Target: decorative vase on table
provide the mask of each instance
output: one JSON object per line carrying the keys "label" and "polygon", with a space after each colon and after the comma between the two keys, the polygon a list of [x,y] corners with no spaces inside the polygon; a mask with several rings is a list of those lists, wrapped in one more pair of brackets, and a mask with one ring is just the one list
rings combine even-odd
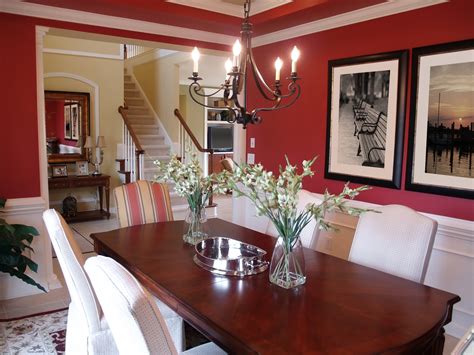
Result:
{"label": "decorative vase on table", "polygon": [[194,245],[208,237],[207,228],[206,229],[207,216],[205,206],[194,210],[190,208],[189,212],[185,220],[185,227],[183,236],[183,240],[187,243]]}
{"label": "decorative vase on table", "polygon": [[279,236],[275,245],[270,265],[269,274],[270,282],[287,289],[302,285],[306,282],[305,268],[305,264],[303,252],[303,248],[300,237],[298,236],[290,240],[290,238]]}
{"label": "decorative vase on table", "polygon": [[[347,200],[352,199],[368,187],[364,186],[354,189],[350,189],[347,183],[340,195],[333,195],[326,191],[323,196],[321,203],[309,203],[302,209],[297,208],[299,192],[302,188],[302,181],[304,177],[314,175],[311,167],[314,162],[315,158],[310,161],[302,161],[302,173],[298,174],[296,166],[291,165],[286,157],[287,166],[279,169],[280,175],[276,176],[270,171],[265,171],[261,164],[250,165],[244,164],[236,165],[231,176],[222,182],[223,186],[233,190],[236,197],[245,196],[253,202],[259,215],[263,215],[269,218],[279,234],[273,253],[269,270],[269,276],[270,282],[287,289],[303,285],[306,281],[304,255],[300,237],[302,231],[313,219],[317,222],[320,228],[329,228],[328,223],[323,220],[325,213],[336,210],[340,212],[356,216],[366,210],[347,206]],[[222,181],[217,181],[220,185]]]}
{"label": "decorative vase on table", "polygon": [[225,177],[223,173],[204,176],[198,159],[195,154],[192,154],[188,162],[183,161],[175,156],[168,162],[155,161],[158,172],[155,176],[155,180],[160,181],[173,181],[175,186],[176,193],[180,196],[186,198],[189,206],[189,213],[185,221],[185,228],[183,236],[183,241],[194,245],[208,236],[206,225],[207,218],[205,206],[212,193],[222,193],[225,191],[219,185],[213,189],[213,185],[214,181],[222,181]]}

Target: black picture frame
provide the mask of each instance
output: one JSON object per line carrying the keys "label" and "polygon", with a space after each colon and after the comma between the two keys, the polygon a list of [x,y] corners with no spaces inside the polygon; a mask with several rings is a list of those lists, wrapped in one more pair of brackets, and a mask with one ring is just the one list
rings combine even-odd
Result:
{"label": "black picture frame", "polygon": [[326,144],[325,178],[359,183],[396,189],[400,189],[403,163],[403,150],[407,79],[408,50],[397,51],[328,61],[328,88]]}
{"label": "black picture frame", "polygon": [[[406,190],[449,196],[474,199],[474,178],[460,175],[464,164],[469,168],[469,158],[473,165],[474,135],[474,106],[472,102],[473,86],[464,93],[455,88],[456,84],[455,78],[463,78],[463,70],[467,70],[472,74],[474,63],[474,39],[465,40],[422,47],[414,48],[412,54],[411,104],[410,111],[407,165],[405,186]],[[456,118],[462,126],[462,117],[458,117],[455,112],[466,112],[460,111],[463,100],[461,95],[470,95],[470,118],[466,131],[461,127],[456,131]],[[456,108],[450,112],[443,112],[443,107]],[[457,161],[453,160],[454,154],[458,155]],[[462,158],[467,149],[468,157]],[[443,86],[450,91],[442,91]],[[438,102],[436,107],[436,90]],[[460,140],[455,144],[457,136]],[[433,110],[438,112],[433,116]],[[429,118],[437,116],[435,120]]]}

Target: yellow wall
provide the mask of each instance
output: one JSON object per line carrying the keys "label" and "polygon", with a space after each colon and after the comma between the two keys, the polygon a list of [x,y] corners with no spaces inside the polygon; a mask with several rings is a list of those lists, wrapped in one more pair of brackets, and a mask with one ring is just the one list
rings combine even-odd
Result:
{"label": "yellow wall", "polygon": [[[97,133],[105,136],[107,146],[104,150],[104,161],[101,167],[103,173],[111,176],[111,188],[120,185],[120,180],[116,168],[115,158],[117,144],[122,142],[123,121],[117,110],[124,101],[123,74],[123,61],[117,60],[88,57],[44,53],[44,74],[61,72],[83,77],[97,84],[99,88],[99,102],[95,102],[95,91],[93,87],[80,81],[69,78],[45,78],[45,90],[89,92],[91,97],[90,114],[91,135],[96,137]],[[95,199],[95,190],[81,189],[73,193],[78,199],[86,202]],[[50,202],[60,201],[67,196],[67,191],[55,190],[50,193]],[[95,208],[89,203],[78,206],[82,209]],[[99,118],[95,117],[95,107],[99,104]],[[94,131],[96,119],[98,119],[99,132]],[[74,170],[75,164],[69,164],[68,169]],[[93,172],[93,165],[88,169]],[[114,202],[112,198],[111,202],[112,206]]]}
{"label": "yellow wall", "polygon": [[171,140],[175,143],[179,142],[179,122],[174,115],[174,109],[180,107],[179,98],[180,93],[179,88],[179,62],[190,56],[186,53],[179,53],[164,57],[160,59],[135,66],[133,70],[135,77],[142,88],[154,110],[157,114]]}
{"label": "yellow wall", "polygon": [[44,39],[44,49],[52,49],[67,50],[84,52],[97,53],[107,55],[120,55],[120,44],[114,43],[101,42],[92,40],[88,40],[73,38],[69,38],[57,36],[47,35]]}

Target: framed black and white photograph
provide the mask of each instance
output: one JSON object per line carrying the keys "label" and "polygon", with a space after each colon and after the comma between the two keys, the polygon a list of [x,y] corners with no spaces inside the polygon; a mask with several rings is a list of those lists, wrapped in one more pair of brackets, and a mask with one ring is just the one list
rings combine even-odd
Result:
{"label": "framed black and white photograph", "polygon": [[406,189],[416,191],[474,199],[473,159],[474,149],[474,40],[463,41],[418,48],[413,49],[411,103]]}
{"label": "framed black and white photograph", "polygon": [[325,178],[327,178],[393,188],[400,188],[401,184],[403,146],[403,137],[406,95],[407,65],[408,50],[329,61],[328,105]]}
{"label": "framed black and white photograph", "polygon": [[66,139],[70,139],[72,138],[72,134],[71,115],[71,106],[67,104],[65,104],[64,107],[64,138]]}
{"label": "framed black and white photograph", "polygon": [[80,120],[79,111],[79,107],[77,103],[70,105],[71,109],[71,139],[74,140],[78,140],[80,134],[79,129],[80,125],[79,124]]}
{"label": "framed black and white photograph", "polygon": [[51,165],[51,169],[52,177],[66,177],[68,176],[67,169],[67,165],[63,164],[58,164],[56,165]]}
{"label": "framed black and white photograph", "polygon": [[88,169],[88,165],[89,165],[88,161],[76,161],[76,175],[79,176],[88,176],[89,172]]}

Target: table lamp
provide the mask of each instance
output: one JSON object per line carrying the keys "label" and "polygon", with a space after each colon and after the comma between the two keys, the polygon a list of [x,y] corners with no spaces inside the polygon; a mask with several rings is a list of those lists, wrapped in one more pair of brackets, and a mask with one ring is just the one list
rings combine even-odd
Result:
{"label": "table lamp", "polygon": [[[103,157],[104,153],[103,150],[106,146],[105,136],[99,136],[98,135],[96,144],[95,144],[90,136],[87,136],[86,141],[84,148],[88,149],[88,161],[93,164],[94,164],[95,168],[94,172],[91,174],[94,176],[100,176],[101,174],[100,170],[100,166],[103,162]],[[91,155],[91,151],[95,147],[96,151],[95,157]],[[99,158],[97,158],[97,149],[99,149]]]}

